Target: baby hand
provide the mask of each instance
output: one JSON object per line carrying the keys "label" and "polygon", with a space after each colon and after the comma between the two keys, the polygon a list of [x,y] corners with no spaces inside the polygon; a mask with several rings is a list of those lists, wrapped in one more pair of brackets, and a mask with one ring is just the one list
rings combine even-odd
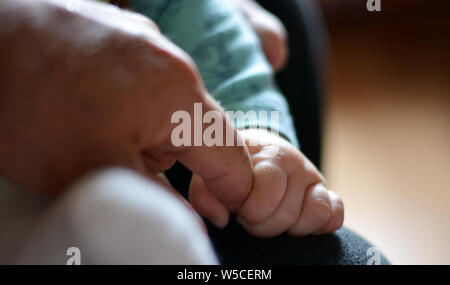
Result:
{"label": "baby hand", "polygon": [[[286,231],[293,236],[304,236],[310,234],[322,234],[334,232],[342,226],[344,217],[344,209],[343,202],[337,194],[326,189],[324,178],[311,162],[296,148],[278,135],[262,129],[250,129],[239,131],[245,137],[254,168],[254,179],[252,189],[244,202],[236,212],[238,222],[251,234],[260,237],[273,237]],[[191,187],[191,202],[196,210],[217,226],[224,227],[228,221],[228,211],[218,199],[208,193],[199,177],[194,175]]]}

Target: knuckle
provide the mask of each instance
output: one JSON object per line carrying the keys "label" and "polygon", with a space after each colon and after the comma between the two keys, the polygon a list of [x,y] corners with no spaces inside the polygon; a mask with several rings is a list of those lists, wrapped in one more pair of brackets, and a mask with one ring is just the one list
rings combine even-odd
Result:
{"label": "knuckle", "polygon": [[320,187],[318,191],[315,191],[315,192],[312,198],[313,198],[314,208],[316,213],[316,217],[315,219],[320,223],[325,223],[330,219],[332,212],[332,206],[329,195],[328,194],[326,189],[321,187]]}
{"label": "knuckle", "polygon": [[180,71],[183,72],[190,74],[188,73],[194,73],[196,70],[196,66],[192,58],[185,52],[173,44],[171,44],[171,48],[166,50],[167,51],[166,55],[168,59],[170,59],[172,65]]}
{"label": "knuckle", "polygon": [[277,182],[284,178],[285,178],[285,174],[283,170],[275,163],[272,161],[269,161],[265,160],[260,162],[255,166],[255,172],[259,172],[257,173],[262,177],[264,177],[267,182]]}
{"label": "knuckle", "polygon": [[331,211],[331,202],[327,193],[325,192],[326,190],[322,191],[324,192],[320,191],[320,194],[314,195],[314,197],[313,198],[317,208],[318,207],[319,207],[324,210]]}
{"label": "knuckle", "polygon": [[178,51],[168,53],[169,61],[173,71],[176,72],[180,80],[183,79],[188,82],[192,82],[199,83],[200,80],[199,77],[196,64],[193,60],[188,54],[181,50],[176,50]]}
{"label": "knuckle", "polygon": [[130,11],[123,11],[123,13],[127,13],[127,14],[130,18],[143,24],[154,30],[160,31],[159,28],[155,22],[149,18],[141,14]]}
{"label": "knuckle", "polygon": [[134,45],[142,46],[146,48],[150,53],[151,60],[155,61],[155,57],[163,60],[161,66],[168,70],[175,71],[182,73],[191,74],[196,72],[196,66],[192,58],[184,51],[173,43],[162,34],[153,34],[150,38],[144,35],[138,34],[140,35],[134,35],[135,41]]}
{"label": "knuckle", "polygon": [[278,199],[270,199],[274,197],[279,197],[280,193],[284,193],[286,189],[287,177],[285,172],[279,165],[269,162],[261,163],[255,167],[255,172],[258,173],[254,176],[260,181],[256,181],[255,186],[265,188],[265,192],[270,193],[266,200],[269,205],[276,207],[279,203]]}
{"label": "knuckle", "polygon": [[[106,11],[107,13],[111,13],[114,15],[118,15],[122,17],[126,17],[129,21],[130,20],[144,24],[155,25],[155,24],[151,19],[144,15],[133,11],[132,10],[122,9],[118,8],[120,7],[111,7],[106,9],[103,7],[99,6],[98,8],[102,11]],[[94,5],[103,5],[98,3]]]}
{"label": "knuckle", "polygon": [[324,186],[328,184],[322,174],[318,171],[314,164],[310,162],[305,156],[302,163],[302,167],[308,179],[310,184],[313,184],[322,183]]}

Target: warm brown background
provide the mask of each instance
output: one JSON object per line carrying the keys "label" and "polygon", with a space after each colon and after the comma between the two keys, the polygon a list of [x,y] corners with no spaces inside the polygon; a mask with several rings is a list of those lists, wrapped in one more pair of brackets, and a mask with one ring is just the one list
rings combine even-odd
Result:
{"label": "warm brown background", "polygon": [[342,195],[346,204],[346,225],[360,233],[380,247],[392,262],[398,264],[450,264],[450,1],[416,1],[382,0],[382,12],[370,13],[365,10],[366,0],[321,0],[321,5],[325,13],[330,34],[332,61],[326,107],[324,171],[332,187]]}

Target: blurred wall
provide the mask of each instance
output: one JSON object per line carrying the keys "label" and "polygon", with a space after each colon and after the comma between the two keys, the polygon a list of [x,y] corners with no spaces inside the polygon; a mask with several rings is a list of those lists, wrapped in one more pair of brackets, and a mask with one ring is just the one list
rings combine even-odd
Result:
{"label": "blurred wall", "polygon": [[382,12],[368,12],[364,1],[320,0],[327,21],[330,37],[332,58],[326,104],[324,164],[326,174],[331,186],[343,196],[346,207],[346,225],[356,230],[380,247],[392,262],[411,264],[450,264],[450,28],[449,16],[450,1],[392,1],[382,0]]}

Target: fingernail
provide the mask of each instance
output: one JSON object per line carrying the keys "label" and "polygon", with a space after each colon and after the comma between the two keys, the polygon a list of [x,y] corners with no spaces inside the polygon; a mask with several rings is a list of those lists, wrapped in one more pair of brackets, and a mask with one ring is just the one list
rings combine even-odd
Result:
{"label": "fingernail", "polygon": [[248,225],[247,221],[240,216],[238,216],[237,215],[236,220],[241,226],[245,226]]}
{"label": "fingernail", "polygon": [[227,226],[228,222],[228,218],[224,218],[216,216],[215,217],[211,217],[209,220],[217,227],[221,229],[225,228]]}

